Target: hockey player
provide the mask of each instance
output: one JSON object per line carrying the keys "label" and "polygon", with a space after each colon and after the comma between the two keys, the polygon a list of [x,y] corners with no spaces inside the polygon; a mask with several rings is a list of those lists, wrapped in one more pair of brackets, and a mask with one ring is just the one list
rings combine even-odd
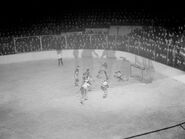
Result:
{"label": "hockey player", "polygon": [[117,81],[128,81],[128,77],[125,75],[120,72],[122,71],[118,71],[114,73],[116,74],[113,76],[119,80]]}
{"label": "hockey player", "polygon": [[103,98],[106,98],[108,94],[108,90],[109,86],[108,84],[108,80],[104,80],[102,83],[101,88],[104,93],[103,96]]}
{"label": "hockey player", "polygon": [[62,65],[63,67],[63,64],[62,53],[60,52],[57,53],[58,57],[58,66]]}
{"label": "hockey player", "polygon": [[108,81],[108,76],[106,71],[102,70],[98,72],[97,78],[100,79],[107,79]]}
{"label": "hockey player", "polygon": [[87,74],[83,73],[82,78],[82,83],[84,83],[86,79],[86,75]]}
{"label": "hockey player", "polygon": [[76,86],[80,85],[79,84],[79,66],[77,66],[74,73],[75,85]]}
{"label": "hockey player", "polygon": [[106,71],[108,67],[107,63],[105,61],[102,65],[102,66],[103,69],[101,69]]}
{"label": "hockey player", "polygon": [[87,70],[83,73],[82,78],[83,83],[90,75],[90,73],[89,69],[85,69]]}
{"label": "hockey player", "polygon": [[[89,83],[88,84],[92,85],[92,80],[93,82],[92,76],[90,74],[90,70],[88,68],[85,73],[83,73],[82,79],[84,83],[85,81]],[[90,88],[89,86],[88,91],[91,91],[91,87]]]}
{"label": "hockey player", "polygon": [[123,81],[122,74],[120,71],[119,71],[115,72],[115,73],[114,77],[118,79],[118,81]]}
{"label": "hockey player", "polygon": [[81,99],[80,103],[83,104],[84,104],[84,101],[88,99],[87,97],[87,93],[89,86],[90,88],[90,83],[89,85],[88,80],[85,80],[80,89],[81,95]]}
{"label": "hockey player", "polygon": [[93,79],[92,78],[90,74],[90,70],[88,68],[83,74],[82,79],[83,81],[88,80],[89,82]]}
{"label": "hockey player", "polygon": [[106,62],[102,64],[99,71],[98,70],[98,75],[96,77],[100,79],[100,77],[101,79],[104,74],[104,77],[107,76],[107,70],[108,66]]}
{"label": "hockey player", "polygon": [[85,73],[86,77],[86,78],[90,77],[90,69],[87,69]]}
{"label": "hockey player", "polygon": [[101,77],[103,78],[100,79],[102,79],[102,83],[100,87],[103,92],[104,92],[103,97],[104,98],[106,98],[108,94],[108,87],[109,89],[108,80],[108,76],[106,71],[102,71],[102,75],[105,75]]}

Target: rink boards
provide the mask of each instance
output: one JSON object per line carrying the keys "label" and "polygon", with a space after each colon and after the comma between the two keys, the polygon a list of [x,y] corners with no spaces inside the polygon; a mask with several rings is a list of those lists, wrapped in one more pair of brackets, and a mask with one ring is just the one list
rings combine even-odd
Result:
{"label": "rink boards", "polygon": [[[57,59],[57,52],[55,51],[44,51],[40,52],[34,52],[18,54],[10,55],[0,56],[0,64],[5,64],[16,63],[30,61],[46,60],[49,59]],[[155,71],[160,73],[166,76],[174,78],[173,77],[175,76],[184,75],[184,72],[179,70],[154,61],[152,61],[152,65],[153,65]],[[118,51],[116,51],[115,54],[115,58],[121,60],[120,56],[121,57],[124,57],[132,63],[135,63],[135,55],[130,53]],[[63,58],[74,58],[73,52],[75,51],[73,50],[63,50],[62,52]],[[95,52],[97,52],[99,56],[99,58],[102,54],[103,50],[95,50]],[[79,59],[81,56],[81,54],[83,50],[79,50]],[[136,57],[138,58],[148,60],[148,59],[138,56]],[[97,57],[95,56],[93,55],[93,57]],[[108,49],[107,51],[109,51]]]}

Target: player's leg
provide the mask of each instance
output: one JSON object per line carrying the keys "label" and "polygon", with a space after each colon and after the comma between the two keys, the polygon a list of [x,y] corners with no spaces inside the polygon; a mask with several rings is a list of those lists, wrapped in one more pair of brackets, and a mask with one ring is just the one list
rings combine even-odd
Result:
{"label": "player's leg", "polygon": [[62,58],[59,58],[59,65],[63,65],[62,60]]}
{"label": "player's leg", "polygon": [[107,88],[104,88],[104,91],[103,98],[106,98],[108,94],[108,92]]}
{"label": "player's leg", "polygon": [[99,79],[101,74],[101,70],[99,70],[97,76],[95,76]]}
{"label": "player's leg", "polygon": [[118,76],[118,81],[123,81],[122,76]]}
{"label": "player's leg", "polygon": [[78,83],[79,81],[76,77],[75,82],[75,86],[78,86]]}
{"label": "player's leg", "polygon": [[106,96],[107,91],[106,93],[106,88],[103,86],[100,87],[103,92],[103,98],[106,98],[107,94]]}
{"label": "player's leg", "polygon": [[60,66],[60,59],[58,57],[58,66]]}
{"label": "player's leg", "polygon": [[81,94],[81,98],[80,103],[83,104],[84,102],[84,94],[85,96],[84,88],[82,86],[80,89]]}
{"label": "player's leg", "polygon": [[123,80],[122,79],[122,78],[119,74],[118,76],[118,72],[115,72],[114,77],[119,81]]}
{"label": "player's leg", "polygon": [[88,100],[87,93],[87,89],[85,89],[84,94],[84,100]]}
{"label": "player's leg", "polygon": [[60,58],[61,65],[63,65],[63,60],[64,59]]}

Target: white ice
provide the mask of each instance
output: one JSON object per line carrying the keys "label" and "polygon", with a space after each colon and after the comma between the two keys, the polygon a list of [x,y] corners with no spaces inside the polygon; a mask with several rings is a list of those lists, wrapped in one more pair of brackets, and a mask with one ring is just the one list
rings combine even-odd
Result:
{"label": "white ice", "polygon": [[[102,97],[103,93],[102,92],[97,85],[92,91],[88,93],[88,99],[83,106],[80,103],[80,97],[79,88],[74,86],[73,71],[74,73],[74,61],[69,59],[64,59],[64,66],[58,67],[56,60],[48,60],[0,65],[0,139],[120,139],[129,136],[165,127],[181,122],[185,121],[185,86],[183,82],[173,79],[159,73],[155,73],[153,83],[146,84],[132,78],[127,82],[118,82],[113,79],[110,86],[108,98],[104,99]],[[184,131],[178,127],[172,129],[149,135],[137,138],[140,139],[184,139],[185,137]],[[97,71],[99,62],[95,62],[95,72]],[[115,63],[113,70],[117,67]]]}

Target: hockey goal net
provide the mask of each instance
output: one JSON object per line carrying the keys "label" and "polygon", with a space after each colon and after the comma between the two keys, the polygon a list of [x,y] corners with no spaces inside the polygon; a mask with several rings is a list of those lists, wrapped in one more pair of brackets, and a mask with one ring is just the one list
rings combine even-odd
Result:
{"label": "hockey goal net", "polygon": [[145,82],[147,83],[152,82],[153,78],[153,75],[154,69],[152,61],[146,58],[141,57],[139,56],[135,56],[135,62],[130,65],[130,76],[140,80],[140,81]]}

